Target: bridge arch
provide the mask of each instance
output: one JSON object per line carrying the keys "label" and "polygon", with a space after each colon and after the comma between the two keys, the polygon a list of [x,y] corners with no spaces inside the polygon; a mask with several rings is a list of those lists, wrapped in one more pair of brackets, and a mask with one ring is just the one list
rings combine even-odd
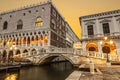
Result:
{"label": "bridge arch", "polygon": [[73,65],[75,64],[73,60],[69,57],[65,55],[61,54],[49,54],[41,58],[38,62],[40,64],[45,64],[50,62],[54,59],[58,57],[62,57],[64,59],[68,61]]}

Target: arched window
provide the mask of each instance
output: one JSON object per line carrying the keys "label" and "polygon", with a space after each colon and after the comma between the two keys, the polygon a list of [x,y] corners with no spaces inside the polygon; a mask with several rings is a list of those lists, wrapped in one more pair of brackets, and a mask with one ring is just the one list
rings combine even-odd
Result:
{"label": "arched window", "polygon": [[30,44],[30,37],[28,37],[27,42],[27,44]]}
{"label": "arched window", "polygon": [[38,17],[36,20],[35,25],[36,27],[40,27],[43,26],[43,22],[41,17]]}
{"label": "arched window", "polygon": [[17,21],[17,29],[22,29],[23,25],[23,21],[22,20],[18,20],[20,21]]}
{"label": "arched window", "polygon": [[40,39],[40,44],[42,47],[43,41],[43,36],[41,34]]}
{"label": "arched window", "polygon": [[44,37],[44,44],[47,45],[48,41],[48,36],[46,34]]}
{"label": "arched window", "polygon": [[5,21],[3,26],[3,30],[6,30],[8,26],[8,23],[9,22]]}

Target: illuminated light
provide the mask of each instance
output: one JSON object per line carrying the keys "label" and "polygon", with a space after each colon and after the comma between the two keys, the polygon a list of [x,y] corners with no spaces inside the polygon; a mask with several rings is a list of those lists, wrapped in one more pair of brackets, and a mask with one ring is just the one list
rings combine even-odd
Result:
{"label": "illuminated light", "polygon": [[65,39],[68,41],[70,41],[68,37]]}
{"label": "illuminated light", "polygon": [[43,41],[43,37],[41,35],[40,37],[40,45],[42,45]]}
{"label": "illuminated light", "polygon": [[109,39],[107,38],[109,37],[104,37],[105,40]]}
{"label": "illuminated light", "polygon": [[10,51],[11,50],[14,48],[10,47]]}
{"label": "illuminated light", "polygon": [[17,47],[15,47],[15,50],[17,50]]}
{"label": "illuminated light", "polygon": [[38,17],[35,23],[35,26],[39,27],[43,26],[43,22],[41,17]]}
{"label": "illuminated light", "polygon": [[6,80],[17,80],[17,76],[19,75],[15,74],[12,74],[11,76],[9,73],[5,79]]}
{"label": "illuminated light", "polygon": [[101,44],[104,42],[100,41],[100,45]]}
{"label": "illuminated light", "polygon": [[110,44],[113,44],[113,42],[114,41],[110,40]]}
{"label": "illuminated light", "polygon": [[47,45],[48,41],[48,36],[46,36],[45,35],[44,40],[45,45]]}

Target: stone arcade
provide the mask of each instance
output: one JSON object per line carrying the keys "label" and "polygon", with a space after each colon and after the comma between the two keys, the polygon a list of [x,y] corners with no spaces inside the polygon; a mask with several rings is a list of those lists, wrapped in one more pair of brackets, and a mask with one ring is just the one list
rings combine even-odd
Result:
{"label": "stone arcade", "polygon": [[9,60],[13,55],[29,52],[31,54],[36,54],[41,51],[45,51],[50,48],[56,48],[54,47],[63,48],[70,48],[72,47],[74,42],[79,41],[78,37],[77,37],[68,24],[61,15],[51,2],[47,1],[49,2],[43,3],[42,3],[28,7],[26,7],[19,9],[7,12],[1,13],[0,16],[0,56],[0,60],[4,60],[2,61],[5,62]]}
{"label": "stone arcade", "polygon": [[[112,55],[120,55],[120,10],[116,10],[112,11],[106,12],[90,15],[80,17],[80,21],[82,28],[82,44],[84,51],[91,51],[103,53],[110,53]],[[107,37],[109,39],[106,41],[103,39],[105,38]],[[109,51],[106,50],[106,46],[109,50]]]}

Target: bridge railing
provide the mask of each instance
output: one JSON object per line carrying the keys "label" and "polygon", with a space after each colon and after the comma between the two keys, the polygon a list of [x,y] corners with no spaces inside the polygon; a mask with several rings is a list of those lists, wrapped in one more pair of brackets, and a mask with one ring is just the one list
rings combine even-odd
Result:
{"label": "bridge railing", "polygon": [[[62,53],[67,54],[73,54],[77,55],[90,57],[103,59],[107,59],[107,54],[105,53],[96,52],[90,51],[77,50],[72,48],[52,48],[50,49],[49,49],[44,52],[43,53],[43,55],[45,53],[49,54],[50,53],[60,53],[64,54]],[[120,61],[120,55],[111,55],[109,54],[108,56],[109,60],[114,61]],[[42,54],[42,53],[42,52],[37,53],[39,54],[32,55],[29,53],[23,53],[15,56],[25,57],[36,56],[38,56]]]}
{"label": "bridge railing", "polygon": [[[76,51],[76,55],[77,54],[84,56],[98,58],[103,59],[107,59],[107,54],[105,53],[96,52],[90,51],[84,51],[80,50],[82,51]],[[120,55],[112,55],[108,54],[108,57],[110,61],[120,61]]]}
{"label": "bridge railing", "polygon": [[119,61],[120,63],[120,55],[109,55],[109,59],[112,61]]}
{"label": "bridge railing", "polygon": [[74,49],[70,48],[53,48],[49,50],[47,50],[49,51],[45,53],[73,53],[74,51]]}

